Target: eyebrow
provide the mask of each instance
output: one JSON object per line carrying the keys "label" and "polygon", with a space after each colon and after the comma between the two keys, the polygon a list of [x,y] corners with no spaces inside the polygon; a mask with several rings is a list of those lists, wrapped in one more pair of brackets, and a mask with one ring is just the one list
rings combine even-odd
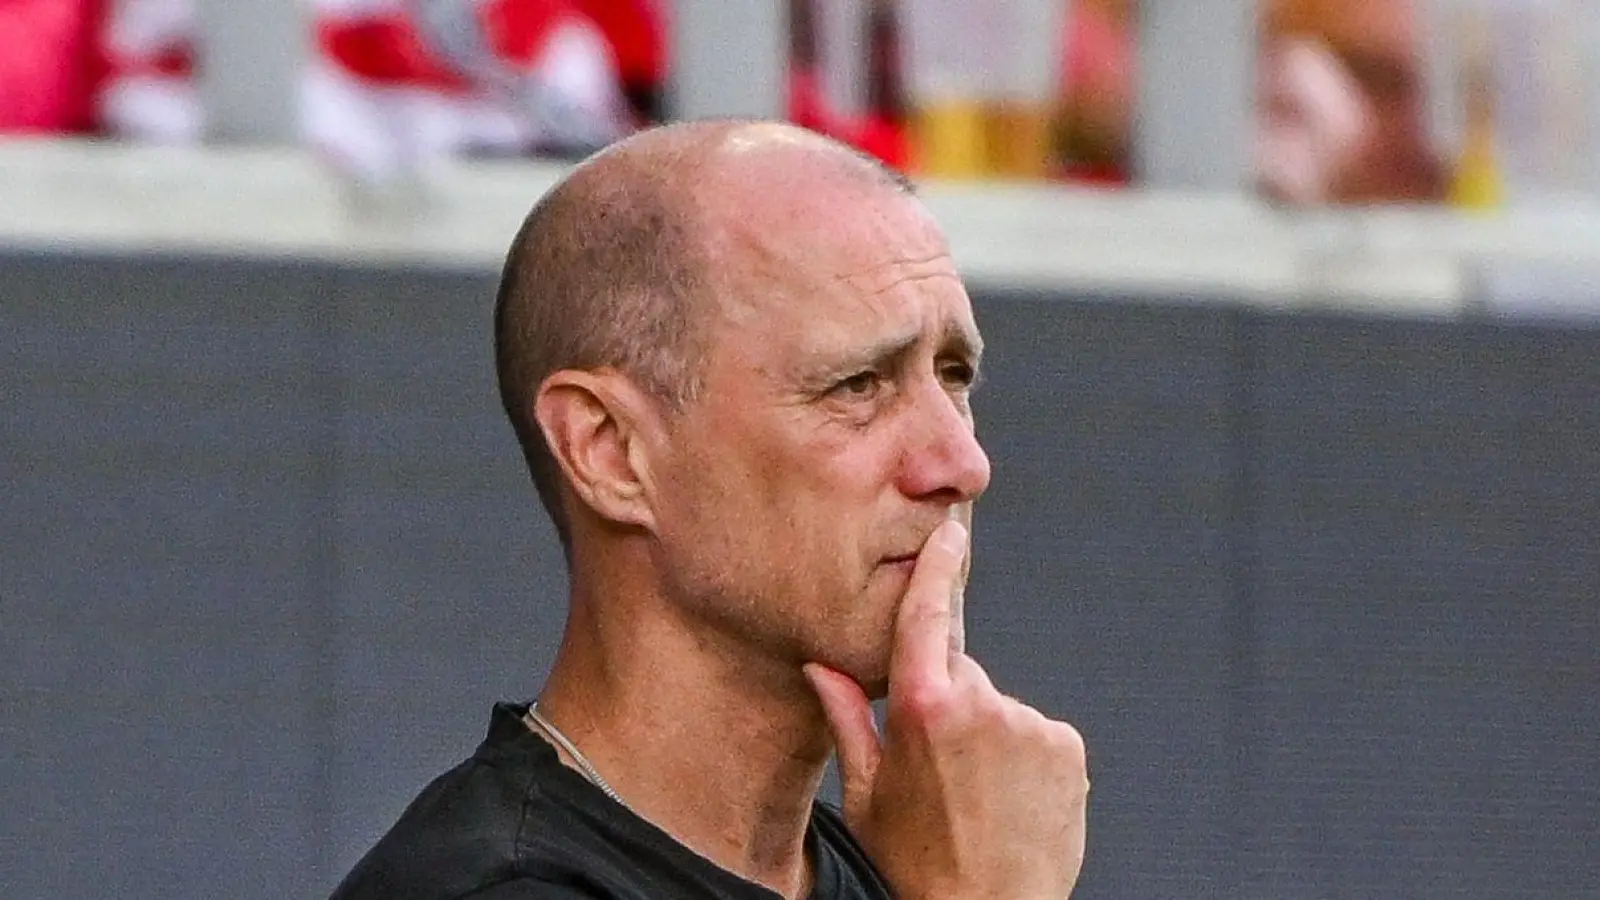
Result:
{"label": "eyebrow", "polygon": [[953,351],[969,358],[975,366],[980,361],[984,352],[984,343],[980,334],[975,330],[969,330],[954,322],[947,322],[941,338],[941,350],[945,352]]}
{"label": "eyebrow", "polygon": [[[867,368],[889,368],[901,361],[922,341],[921,331],[912,330],[900,334],[890,335],[864,347],[842,352],[825,363],[810,381],[820,382]],[[966,358],[976,367],[983,355],[983,342],[981,336],[953,321],[947,323],[940,337],[939,356],[954,353]]]}

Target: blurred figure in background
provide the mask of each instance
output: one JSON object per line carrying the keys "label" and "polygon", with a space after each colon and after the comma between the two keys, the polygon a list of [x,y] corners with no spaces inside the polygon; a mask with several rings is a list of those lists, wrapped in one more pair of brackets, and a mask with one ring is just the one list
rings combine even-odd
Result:
{"label": "blurred figure in background", "polygon": [[572,0],[419,0],[317,0],[316,55],[306,79],[304,115],[308,139],[340,167],[366,180],[384,180],[453,154],[580,157],[625,135],[637,126],[622,92],[610,43],[599,27]]}
{"label": "blurred figure in background", "polygon": [[51,134],[84,134],[98,129],[94,102],[105,72],[97,47],[97,32],[104,17],[104,0],[5,0],[0,3],[0,133]]}
{"label": "blurred figure in background", "polygon": [[1131,180],[1131,139],[1136,103],[1137,0],[1069,0],[1060,47],[1061,93],[1053,131],[1054,175],[1067,181],[1124,186]]}
{"label": "blurred figure in background", "polygon": [[176,144],[192,143],[201,139],[203,119],[195,78],[194,13],[192,0],[112,0],[109,17],[102,30],[107,74],[96,103],[100,124],[109,135],[147,143]]}
{"label": "blurred figure in background", "polygon": [[1295,204],[1343,204],[1442,201],[1447,193],[1447,172],[1427,136],[1416,10],[1410,0],[1270,0],[1263,9],[1257,159],[1261,191],[1274,200]]}
{"label": "blurred figure in background", "polygon": [[893,0],[864,0],[867,107],[859,117],[839,111],[827,96],[814,0],[788,0],[789,24],[788,118],[791,122],[841,141],[904,171],[912,164],[908,123],[909,104],[902,62],[898,11]]}
{"label": "blurred figure in background", "polygon": [[[667,119],[668,0],[315,0],[314,51],[303,90],[305,131],[313,147],[364,181],[380,181],[449,155],[581,157],[639,128]],[[1256,173],[1262,193],[1275,201],[1298,204],[1442,201],[1448,194],[1447,172],[1426,132],[1415,0],[1262,0]],[[194,81],[196,58],[193,0],[3,0],[0,4],[0,131],[117,136],[146,142],[179,143],[199,140],[204,120]],[[1132,181],[1131,140],[1137,97],[1137,0],[1061,0],[1067,12],[1059,38],[1060,86],[1049,139],[1050,175],[1070,181],[1124,186]],[[919,169],[902,35],[906,7],[895,0],[851,0],[863,17],[865,109],[857,115],[841,110],[826,96],[815,0],[790,0],[789,119],[906,170]]]}
{"label": "blurred figure in background", "polygon": [[201,117],[194,85],[193,0],[0,0],[0,132],[113,137],[156,143],[189,143],[200,137]]}
{"label": "blurred figure in background", "polygon": [[670,54],[667,25],[670,8],[666,0],[578,0],[577,7],[594,22],[608,42],[615,62],[617,77],[635,123],[640,127],[664,123],[667,116],[665,100]]}

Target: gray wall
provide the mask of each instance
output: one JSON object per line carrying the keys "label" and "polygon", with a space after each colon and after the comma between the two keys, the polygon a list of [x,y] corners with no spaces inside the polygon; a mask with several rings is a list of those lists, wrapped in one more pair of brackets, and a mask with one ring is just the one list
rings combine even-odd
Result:
{"label": "gray wall", "polygon": [[[1128,303],[981,291],[977,304],[994,356],[978,407],[996,481],[980,512],[970,642],[1001,685],[1080,725],[1090,742],[1095,783],[1092,843],[1081,898],[1563,898],[1600,892],[1600,331],[1264,315],[1218,305]],[[11,898],[315,897],[326,892],[424,782],[472,750],[493,700],[534,694],[561,626],[563,570],[493,396],[488,327],[491,280],[485,275],[229,261],[80,259],[0,255],[1,442],[9,490],[0,513],[0,895]]]}

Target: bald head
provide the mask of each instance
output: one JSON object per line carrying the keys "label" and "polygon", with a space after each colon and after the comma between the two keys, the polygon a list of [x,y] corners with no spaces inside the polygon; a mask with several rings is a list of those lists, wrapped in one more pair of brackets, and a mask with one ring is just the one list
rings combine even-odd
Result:
{"label": "bald head", "polygon": [[[719,269],[726,261],[715,237],[745,212],[769,204],[784,205],[830,185],[870,191],[912,192],[910,182],[876,161],[814,133],[779,123],[718,121],[680,124],[644,131],[584,161],[535,205],[513,241],[504,266],[495,311],[496,366],[501,397],[541,498],[569,552],[570,536],[560,486],[562,476],[533,412],[540,385],[557,370],[619,370],[669,409],[691,401],[697,392],[700,363],[708,349],[708,320],[717,310],[727,283]],[[788,222],[795,229],[814,228],[818,222]],[[761,221],[783,222],[781,217],[760,216]]]}

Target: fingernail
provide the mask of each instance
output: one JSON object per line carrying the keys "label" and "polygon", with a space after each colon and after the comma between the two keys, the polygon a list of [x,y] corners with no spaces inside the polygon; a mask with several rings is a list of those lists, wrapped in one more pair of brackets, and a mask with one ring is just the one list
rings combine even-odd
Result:
{"label": "fingernail", "polygon": [[953,553],[961,553],[965,548],[967,537],[967,531],[961,523],[954,520],[948,520],[942,524],[937,538],[943,548]]}

